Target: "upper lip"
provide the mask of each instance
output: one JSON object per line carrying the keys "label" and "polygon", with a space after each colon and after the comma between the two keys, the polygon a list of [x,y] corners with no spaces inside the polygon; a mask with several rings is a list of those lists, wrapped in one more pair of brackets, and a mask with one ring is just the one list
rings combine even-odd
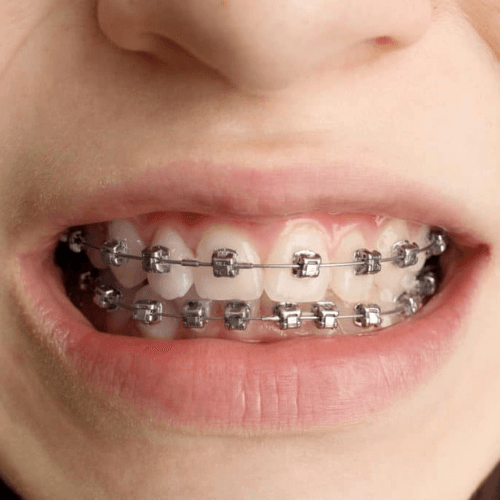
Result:
{"label": "upper lip", "polygon": [[116,219],[127,218],[151,212],[182,211],[263,222],[270,218],[281,218],[314,212],[333,213],[364,213],[408,220],[414,222],[443,227],[459,241],[469,244],[478,244],[480,239],[473,229],[464,224],[463,210],[457,208],[460,200],[445,200],[438,190],[417,180],[395,175],[388,176],[379,171],[361,166],[328,164],[311,166],[305,165],[256,169],[230,164],[223,165],[188,160],[161,167],[150,168],[121,183],[108,183],[95,191],[80,192],[80,196],[66,197],[61,204],[56,203],[50,216],[50,227],[44,235],[42,246],[54,246],[57,235],[69,227]]}

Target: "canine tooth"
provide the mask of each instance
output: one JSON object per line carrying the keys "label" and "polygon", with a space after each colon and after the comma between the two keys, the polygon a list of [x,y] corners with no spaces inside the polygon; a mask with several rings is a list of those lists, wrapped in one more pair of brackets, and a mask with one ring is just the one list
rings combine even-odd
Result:
{"label": "canine tooth", "polygon": [[[264,288],[271,300],[278,302],[313,302],[323,299],[328,286],[329,274],[328,269],[324,268],[320,269],[319,277],[296,277],[290,268],[283,269],[264,269]],[[327,250],[325,242],[325,235],[322,229],[308,222],[301,222],[286,229],[281,233],[266,260],[266,264],[292,264],[294,260],[294,253],[306,250],[314,252],[321,256],[323,262],[327,262]]]}
{"label": "canine tooth", "polygon": [[[128,221],[121,220],[111,222],[108,233],[108,240],[124,240],[128,248],[127,253],[133,255],[140,255],[145,246],[139,234],[133,224]],[[130,259],[127,263],[120,266],[111,266],[111,270],[121,285],[127,288],[132,288],[142,283],[146,278],[146,274],[143,270],[141,261]]]}
{"label": "canine tooth", "polygon": [[[219,300],[253,300],[261,297],[263,289],[261,269],[242,269],[236,277],[215,277],[211,267],[201,267],[194,270],[194,283],[198,294],[204,299]],[[214,251],[221,249],[231,249],[236,251],[238,255],[238,262],[247,263],[260,263],[259,257],[252,245],[244,235],[237,230],[224,226],[219,226],[205,233],[197,248],[197,259],[203,262],[211,262]]]}
{"label": "canine tooth", "polygon": [[[157,324],[149,325],[139,322],[136,323],[138,328],[145,337],[160,339],[173,339],[180,324],[181,320],[178,318],[171,318],[163,317],[161,321]],[[145,286],[138,291],[134,299],[134,303],[140,300],[148,300],[161,301],[163,304],[163,313],[168,314],[177,314],[174,306],[171,302],[166,301],[149,286]]]}
{"label": "canine tooth", "polygon": [[[182,297],[188,292],[193,283],[193,272],[191,268],[185,267],[178,265],[172,265],[168,273],[148,273],[147,276],[150,286],[159,294],[166,299],[170,300]],[[150,247],[158,246],[164,246],[170,250],[170,259],[176,260],[189,259],[194,259],[194,255],[191,250],[187,247],[180,235],[176,231],[165,228],[160,230],[155,234]]]}
{"label": "canine tooth", "polygon": [[[340,267],[330,269],[330,286],[333,292],[345,302],[350,304],[362,301],[366,301],[372,297],[374,278],[380,274],[374,275],[355,275],[353,267]],[[354,255],[357,249],[367,248],[367,243],[361,231],[355,229],[345,235],[334,252],[330,257],[331,262],[350,262],[354,261]]]}
{"label": "canine tooth", "polygon": [[[377,250],[381,253],[383,257],[388,257],[392,256],[393,247],[395,243],[403,240],[410,240],[408,224],[402,220],[395,219],[389,221],[383,228],[377,239],[375,246]],[[402,281],[406,274],[416,274],[418,271],[415,266],[404,268],[399,267],[390,262],[383,263],[381,272],[374,276],[374,285],[381,290],[386,289],[392,290],[395,296],[400,295],[403,290]]]}

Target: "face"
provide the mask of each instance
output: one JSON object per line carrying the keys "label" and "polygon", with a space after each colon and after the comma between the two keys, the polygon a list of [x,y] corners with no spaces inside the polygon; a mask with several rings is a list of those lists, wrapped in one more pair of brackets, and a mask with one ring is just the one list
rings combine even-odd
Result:
{"label": "face", "polygon": [[497,299],[500,290],[499,225],[500,10],[495,0],[288,1],[126,0],[6,0],[0,7],[0,134],[1,146],[0,173],[0,471],[25,498],[249,498],[278,499],[361,498],[467,499],[500,458],[500,383]]}

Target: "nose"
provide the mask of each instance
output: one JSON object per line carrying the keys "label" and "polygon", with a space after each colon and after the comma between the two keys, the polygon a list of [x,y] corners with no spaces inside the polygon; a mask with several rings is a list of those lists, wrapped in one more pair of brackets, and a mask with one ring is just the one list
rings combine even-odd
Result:
{"label": "nose", "polygon": [[101,30],[115,45],[127,50],[148,53],[167,62],[173,50],[181,48],[202,63],[218,72],[238,88],[259,92],[281,89],[290,85],[312,70],[324,67],[348,66],[373,57],[383,51],[403,48],[418,41],[425,33],[431,22],[433,0],[98,0],[98,18]]}

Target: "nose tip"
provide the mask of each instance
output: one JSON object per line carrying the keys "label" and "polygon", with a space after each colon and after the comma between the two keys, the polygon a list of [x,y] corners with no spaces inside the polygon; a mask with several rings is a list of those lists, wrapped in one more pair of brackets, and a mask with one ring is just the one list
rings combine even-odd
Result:
{"label": "nose tip", "polygon": [[165,61],[169,60],[172,47],[178,46],[209,68],[217,71],[234,86],[251,92],[273,91],[287,87],[314,69],[326,64],[332,67],[357,64],[386,50],[402,48],[418,41],[429,28],[432,13],[431,0],[309,0],[305,3],[294,0],[144,0],[98,0],[98,17],[101,30],[116,45],[125,50],[147,52]]}

